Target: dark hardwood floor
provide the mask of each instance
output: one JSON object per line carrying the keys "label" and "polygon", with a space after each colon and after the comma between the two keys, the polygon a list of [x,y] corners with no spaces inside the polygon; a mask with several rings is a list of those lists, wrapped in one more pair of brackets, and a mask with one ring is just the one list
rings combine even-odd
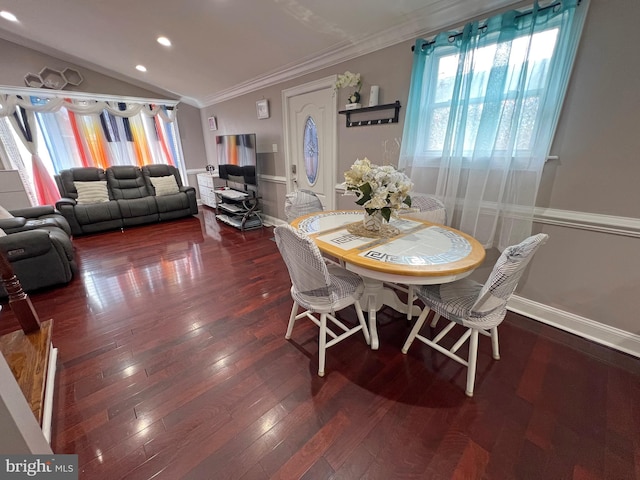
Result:
{"label": "dark hardwood floor", "polygon": [[[491,360],[489,339],[481,338],[475,397],[464,396],[465,369],[416,341],[406,356],[399,352],[412,324],[388,308],[379,312],[381,349],[372,352],[358,334],[328,350],[325,378],[317,377],[317,329],[309,322],[298,322],[291,341],[283,339],[291,306],[289,278],[269,228],[244,232],[217,223],[207,208],[197,217],[74,239],[80,272],[69,285],[30,295],[41,319],[54,318],[53,341],[59,352],[52,443],[55,453],[78,453],[82,479],[352,479],[640,479],[640,360],[510,313],[500,328],[501,361]],[[0,314],[0,331],[5,332],[18,328],[12,312],[5,307]],[[348,309],[343,317],[352,322],[356,314]]]}

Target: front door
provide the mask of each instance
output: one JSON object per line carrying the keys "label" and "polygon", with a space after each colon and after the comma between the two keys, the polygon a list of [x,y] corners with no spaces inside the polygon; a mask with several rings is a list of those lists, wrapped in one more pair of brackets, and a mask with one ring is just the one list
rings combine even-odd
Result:
{"label": "front door", "polygon": [[285,146],[285,157],[287,176],[287,192],[302,189],[311,190],[320,198],[326,211],[335,209],[337,113],[336,102],[333,86],[336,80],[334,75],[303,85],[283,91]]}

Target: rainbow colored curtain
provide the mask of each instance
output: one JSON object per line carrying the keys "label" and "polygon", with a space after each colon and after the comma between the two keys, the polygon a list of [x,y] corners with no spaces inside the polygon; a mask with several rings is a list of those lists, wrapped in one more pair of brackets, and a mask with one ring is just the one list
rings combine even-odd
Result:
{"label": "rainbow colored curtain", "polygon": [[[7,117],[16,134],[32,156],[32,167],[30,172],[22,166],[21,173],[30,178],[39,204],[54,204],[60,197],[52,176],[62,170],[77,167],[97,167],[105,169],[113,165],[125,165],[170,164],[176,166],[186,179],[177,129],[174,108],[163,105],[77,100],[54,96],[50,98],[28,97],[17,95],[0,94],[0,117]],[[13,165],[23,165],[22,159],[15,159]],[[45,147],[38,152],[38,138]]]}

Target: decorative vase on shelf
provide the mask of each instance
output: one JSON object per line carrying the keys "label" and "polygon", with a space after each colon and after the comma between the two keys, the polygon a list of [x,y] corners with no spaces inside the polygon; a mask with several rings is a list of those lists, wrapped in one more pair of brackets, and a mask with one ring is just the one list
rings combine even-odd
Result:
{"label": "decorative vase on shelf", "polygon": [[360,98],[360,93],[357,91],[353,93],[348,97],[348,102],[349,102],[346,106],[347,111],[348,110],[353,110],[351,109],[361,108]]}

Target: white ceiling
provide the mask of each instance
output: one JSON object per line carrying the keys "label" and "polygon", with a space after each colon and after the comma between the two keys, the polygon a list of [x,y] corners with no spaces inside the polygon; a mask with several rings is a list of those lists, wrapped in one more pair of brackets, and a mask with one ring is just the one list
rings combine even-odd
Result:
{"label": "white ceiling", "polygon": [[[459,24],[464,21],[516,3],[515,0],[104,0],[0,0],[0,10],[10,11],[18,17],[19,24],[0,19],[0,37],[137,85],[157,88],[175,95],[183,101],[198,107],[209,105],[276,83],[345,61],[357,56]],[[161,35],[167,36],[174,44],[169,48],[159,45],[155,39]],[[146,74],[134,70],[137,63],[147,66]]]}

